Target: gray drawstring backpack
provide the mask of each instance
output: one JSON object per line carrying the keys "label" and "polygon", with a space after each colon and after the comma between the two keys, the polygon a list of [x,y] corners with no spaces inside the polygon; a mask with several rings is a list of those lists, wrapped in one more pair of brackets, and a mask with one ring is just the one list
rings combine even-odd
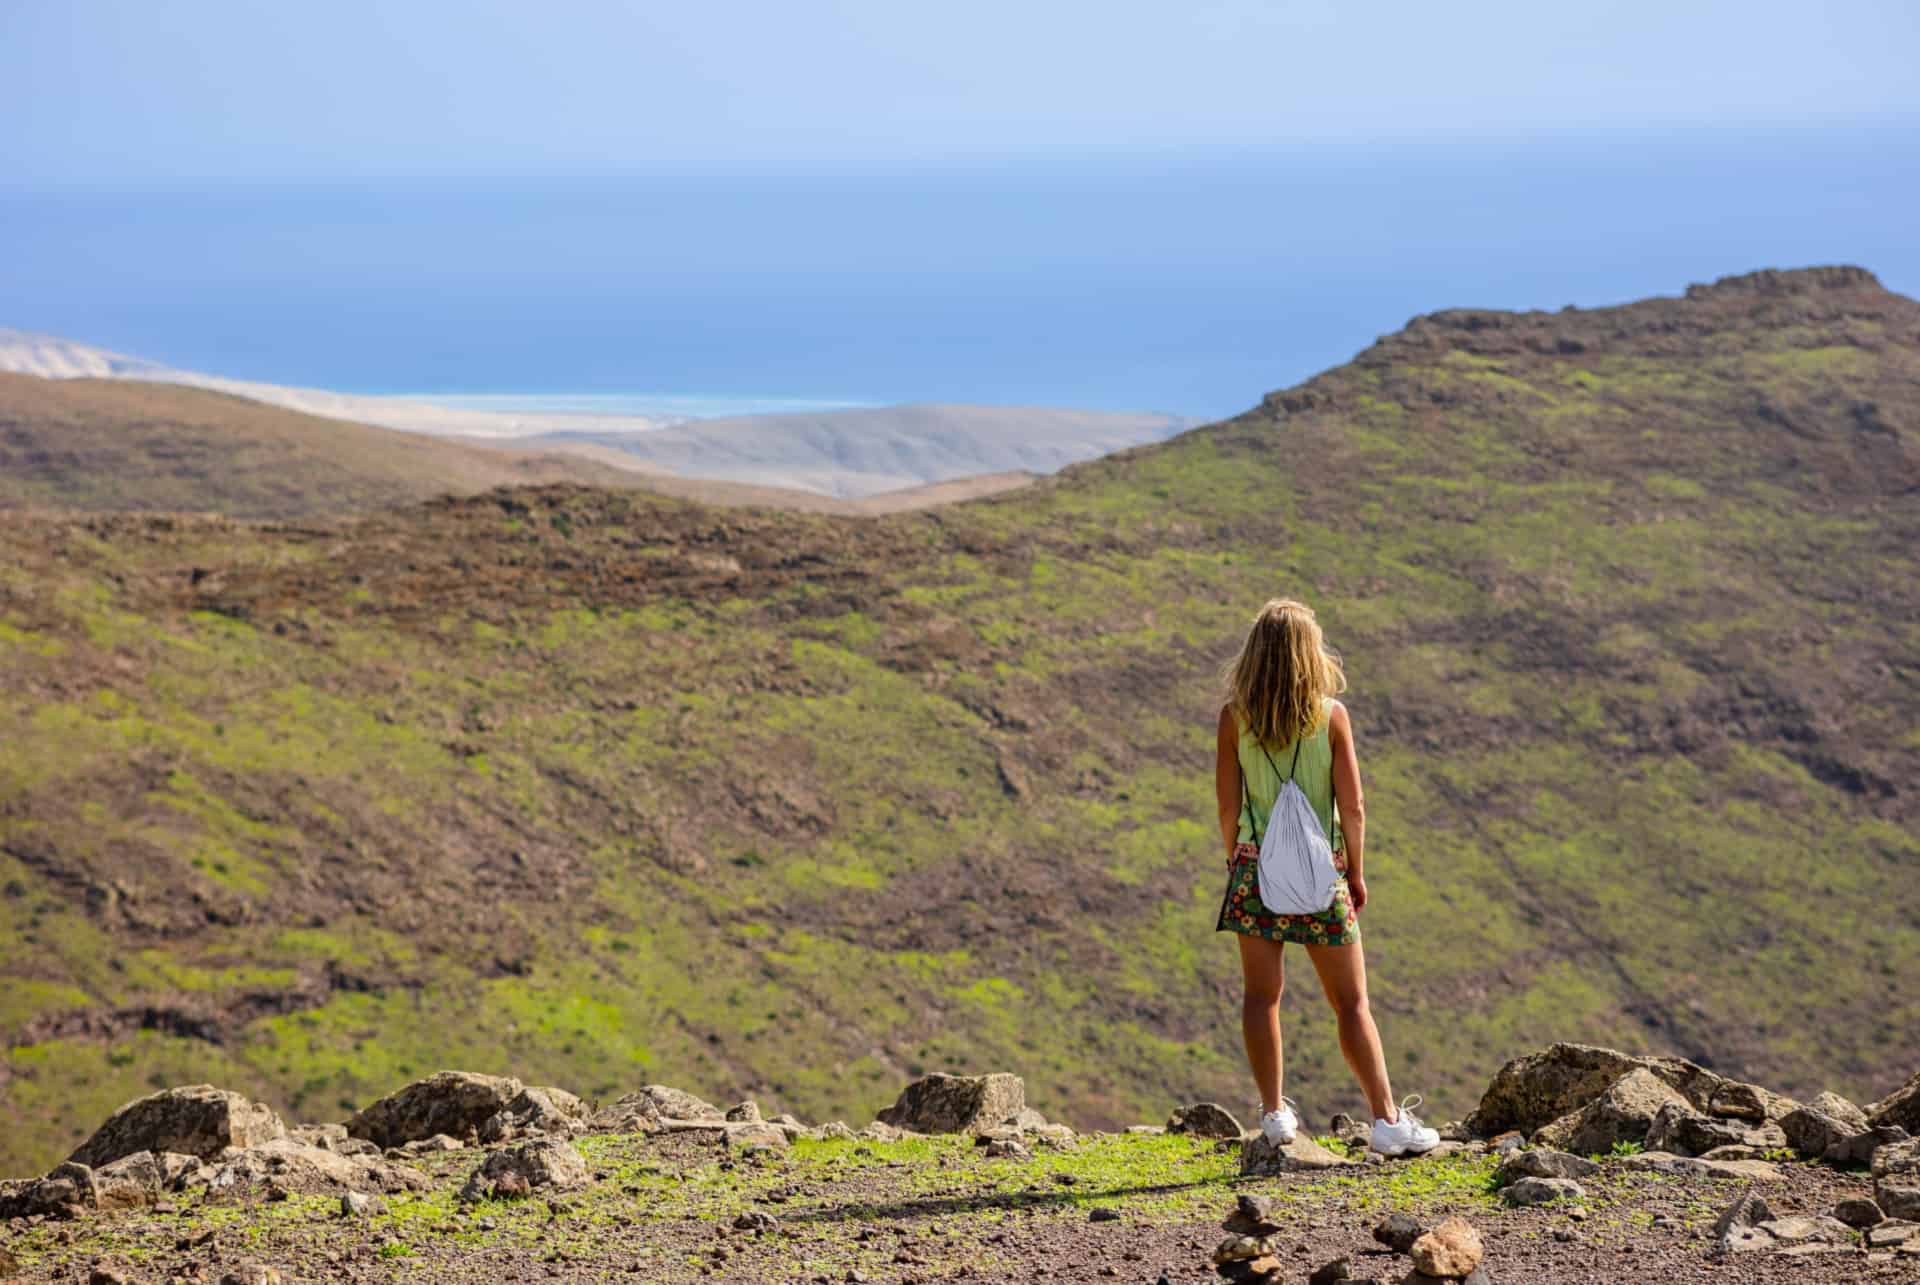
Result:
{"label": "gray drawstring backpack", "polygon": [[[1295,778],[1301,746],[1305,738],[1300,737],[1287,775],[1269,815],[1264,837],[1254,827],[1254,838],[1260,849],[1257,868],[1259,899],[1269,913],[1290,915],[1323,913],[1333,904],[1338,873],[1333,863],[1331,823],[1327,834],[1322,834],[1318,818]],[[1244,770],[1241,783],[1251,826],[1255,820]],[[1278,769],[1262,744],[1261,751],[1278,777]]]}

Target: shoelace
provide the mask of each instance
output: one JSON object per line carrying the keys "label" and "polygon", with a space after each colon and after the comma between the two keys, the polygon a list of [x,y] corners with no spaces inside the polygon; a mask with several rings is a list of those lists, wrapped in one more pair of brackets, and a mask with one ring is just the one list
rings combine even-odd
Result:
{"label": "shoelace", "polygon": [[1282,1096],[1280,1100],[1280,1106],[1273,1111],[1263,1113],[1263,1119],[1274,1117],[1284,1112],[1295,1111],[1296,1105],[1292,1099]]}
{"label": "shoelace", "polygon": [[1406,1096],[1399,1105],[1399,1113],[1402,1119],[1411,1122],[1416,1128],[1421,1124],[1413,1109],[1424,1104],[1423,1096],[1417,1093]]}

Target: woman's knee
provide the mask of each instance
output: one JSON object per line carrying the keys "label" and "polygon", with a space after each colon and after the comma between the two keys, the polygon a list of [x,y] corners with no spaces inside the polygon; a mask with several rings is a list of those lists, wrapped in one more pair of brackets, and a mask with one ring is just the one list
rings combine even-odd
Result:
{"label": "woman's knee", "polygon": [[1366,1023],[1371,1020],[1369,1001],[1366,993],[1363,991],[1356,994],[1328,996],[1337,1019],[1342,1027]]}
{"label": "woman's knee", "polygon": [[1264,1012],[1278,1008],[1284,989],[1284,981],[1277,981],[1272,983],[1249,984],[1245,989],[1243,999],[1243,1009],[1252,1012]]}

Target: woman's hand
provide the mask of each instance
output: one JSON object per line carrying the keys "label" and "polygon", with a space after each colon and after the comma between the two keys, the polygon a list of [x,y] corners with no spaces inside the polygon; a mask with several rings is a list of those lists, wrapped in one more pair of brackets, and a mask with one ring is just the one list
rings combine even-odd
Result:
{"label": "woman's hand", "polygon": [[1368,893],[1363,876],[1357,873],[1352,873],[1347,876],[1351,906],[1356,916],[1362,911],[1368,901]]}

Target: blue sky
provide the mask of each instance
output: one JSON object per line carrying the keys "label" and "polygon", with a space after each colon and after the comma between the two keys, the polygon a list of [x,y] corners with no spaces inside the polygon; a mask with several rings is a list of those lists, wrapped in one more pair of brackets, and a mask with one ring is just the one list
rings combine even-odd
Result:
{"label": "blue sky", "polygon": [[1400,0],[679,0],[675,4],[605,0],[328,0],[310,5],[249,0],[7,0],[0,8],[0,173],[16,185],[468,175],[623,174],[944,165],[1049,149],[1108,151],[1400,138],[1466,139],[1641,128],[1769,126],[1920,118],[1920,6],[1909,0],[1628,0],[1584,6],[1513,0],[1448,5]]}
{"label": "blue sky", "polygon": [[1340,361],[1418,313],[1454,306],[1542,308],[1619,302],[1758,267],[1861,262],[1895,289],[1919,294],[1920,2],[1625,1],[1608,5],[1029,0],[602,3],[464,1],[0,0],[0,325],[40,330],[215,374],[352,390],[1021,402],[1224,415]]}

